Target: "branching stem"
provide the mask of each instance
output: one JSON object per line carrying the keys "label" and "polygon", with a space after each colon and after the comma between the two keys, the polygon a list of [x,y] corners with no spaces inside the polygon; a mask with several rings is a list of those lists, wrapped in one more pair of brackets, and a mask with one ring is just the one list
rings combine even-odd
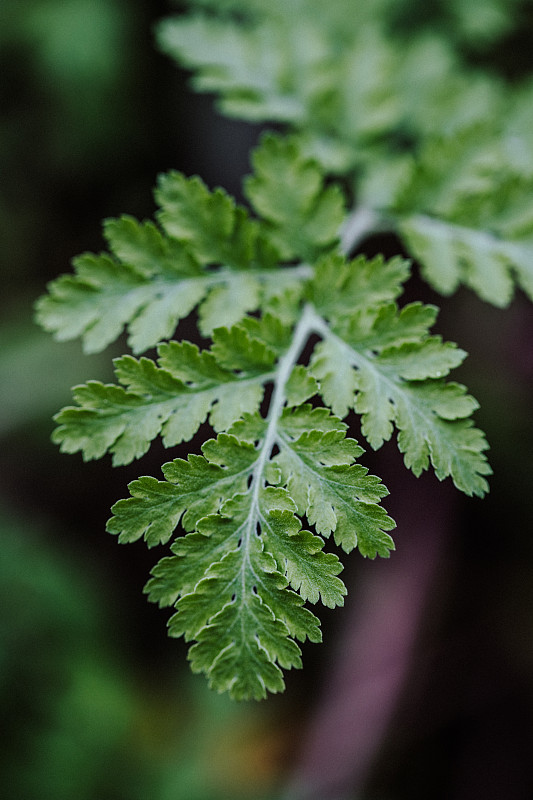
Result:
{"label": "branching stem", "polygon": [[373,209],[363,206],[359,206],[352,211],[345,221],[341,229],[340,236],[340,243],[342,251],[348,255],[370,234],[381,228],[383,222],[381,216]]}
{"label": "branching stem", "polygon": [[261,480],[265,465],[270,455],[276,439],[276,431],[279,419],[281,415],[285,401],[285,388],[293,369],[297,362],[314,328],[315,313],[311,304],[306,304],[295,330],[291,344],[284,356],[280,359],[274,380],[274,388],[267,416],[267,428],[260,455],[254,469],[253,478],[253,505],[257,501],[262,481]]}
{"label": "branching stem", "polygon": [[241,572],[242,590],[242,598],[246,595],[246,571],[244,567],[246,562],[252,572],[253,568],[248,556],[250,549],[250,540],[255,531],[257,521],[259,517],[259,495],[264,483],[264,470],[275,443],[278,423],[286,399],[285,394],[286,385],[313,329],[313,322],[316,318],[316,314],[311,304],[306,304],[295,330],[291,344],[284,356],[280,359],[274,378],[274,387],[267,416],[267,428],[258,459],[253,469],[251,486],[252,496],[250,506],[250,511],[245,528],[246,533],[243,547],[246,555]]}

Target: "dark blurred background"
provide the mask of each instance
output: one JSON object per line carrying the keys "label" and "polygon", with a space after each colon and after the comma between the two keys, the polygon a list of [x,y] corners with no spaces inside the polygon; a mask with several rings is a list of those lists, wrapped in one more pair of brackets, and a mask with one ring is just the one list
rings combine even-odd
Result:
{"label": "dark blurred background", "polygon": [[[70,401],[70,386],[88,379],[111,379],[111,358],[124,351],[124,341],[98,356],[85,357],[77,343],[57,344],[32,323],[33,302],[78,252],[102,249],[100,219],[128,212],[143,219],[153,213],[152,189],[157,173],[173,168],[201,175],[209,186],[221,185],[237,196],[259,128],[219,117],[210,98],[189,93],[185,75],[155,49],[151,26],[171,10],[166,3],[142,0],[0,0],[0,273],[4,290],[0,323],[0,705],[0,796],[9,800],[267,800],[288,797],[384,800],[522,798],[533,797],[533,422],[533,312],[520,293],[506,312],[484,305],[466,290],[444,301],[414,277],[407,296],[443,306],[437,330],[472,354],[458,375],[482,403],[476,422],[487,431],[495,473],[487,500],[467,500],[429,475],[419,481],[406,474],[392,446],[365,460],[392,490],[387,508],[397,521],[397,553],[381,564],[345,557],[349,599],[344,609],[322,614],[326,645],[304,648],[304,671],[287,675],[287,693],[260,704],[235,704],[210,692],[188,669],[185,644],[166,638],[166,614],[147,603],[141,589],[160,554],[139,544],[122,547],[104,531],[111,503],[126,495],[127,482],[143,473],[159,476],[161,463],[188,450],[168,451],[156,444],[142,461],[114,470],[107,459],[83,465],[80,457],[61,455],[50,442],[53,413]],[[531,4],[515,2],[505,30],[479,41],[457,39],[465,61],[486,65],[512,82],[533,70]],[[402,26],[433,26],[447,32],[446,4],[409,2]],[[398,243],[390,238],[368,241],[368,252],[398,253]]]}

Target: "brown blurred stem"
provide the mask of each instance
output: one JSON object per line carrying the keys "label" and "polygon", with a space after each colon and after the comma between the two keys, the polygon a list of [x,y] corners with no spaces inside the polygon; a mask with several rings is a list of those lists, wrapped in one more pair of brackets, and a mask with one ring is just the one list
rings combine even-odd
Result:
{"label": "brown blurred stem", "polygon": [[359,584],[351,594],[349,615],[332,661],[325,673],[328,679],[303,741],[286,796],[287,800],[342,800],[358,796],[377,757],[407,681],[414,648],[443,553],[446,536],[457,495],[448,482],[440,485],[432,475],[416,480],[401,466],[396,475],[388,508],[397,521],[396,550],[389,559],[365,563],[359,578]]}

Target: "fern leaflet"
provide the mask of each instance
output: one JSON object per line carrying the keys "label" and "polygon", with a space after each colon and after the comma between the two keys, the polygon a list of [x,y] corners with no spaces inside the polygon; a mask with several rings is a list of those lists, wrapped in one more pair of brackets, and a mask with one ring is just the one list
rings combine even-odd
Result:
{"label": "fern leaflet", "polygon": [[[431,464],[440,480],[449,476],[464,493],[483,495],[490,470],[485,457],[486,441],[470,417],[478,405],[462,386],[445,379],[467,354],[430,332],[438,310],[421,304],[396,305],[411,265],[403,258],[348,258],[338,249],[354,239],[353,220],[345,216],[343,194],[337,185],[326,186],[322,168],[302,152],[300,139],[266,135],[253,158],[254,173],[244,185],[255,219],[221,190],[209,191],[201,181],[172,172],[159,180],[157,224],[124,217],[104,225],[111,254],[85,255],[75,262],[75,274],[58,278],[38,305],[39,321],[61,339],[82,335],[87,349],[102,348],[128,326],[134,352],[157,345],[157,359],[125,355],[115,360],[116,385],[91,381],[74,389],[75,404],[58,412],[53,438],[65,452],[81,452],[86,460],[111,454],[114,464],[125,464],[143,455],[158,435],[167,448],[191,440],[207,420],[216,434],[186,459],[176,458],[163,465],[163,480],[144,476],[129,484],[130,496],[115,503],[107,528],[122,543],[144,539],[149,547],[170,544],[171,554],[158,561],[145,588],[152,601],[175,608],[168,631],[192,642],[189,655],[193,670],[205,673],[211,686],[238,699],[259,698],[283,688],[283,670],[301,665],[300,641],[320,641],[320,623],[307,604],[342,605],[345,594],[338,554],[325,551],[326,539],[347,553],[357,548],[363,557],[387,556],[394,545],[390,533],[395,524],[381,505],[388,489],[358,461],[364,450],[348,435],[344,417],[353,410],[361,416],[363,436],[375,450],[396,431],[405,463],[417,475]],[[210,336],[209,347],[170,338],[179,320],[196,308],[201,332]]]}

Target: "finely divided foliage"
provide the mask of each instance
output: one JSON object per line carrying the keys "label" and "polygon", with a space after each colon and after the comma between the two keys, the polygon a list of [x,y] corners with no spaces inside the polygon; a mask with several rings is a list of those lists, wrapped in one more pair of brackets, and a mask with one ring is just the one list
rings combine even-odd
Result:
{"label": "finely divided foliage", "polygon": [[[360,3],[354,18],[343,0],[325,4],[310,0],[264,3],[236,0],[219,3],[196,0],[197,11],[164,24],[159,33],[165,49],[195,71],[198,89],[219,93],[224,111],[249,119],[282,121],[298,132],[289,136],[266,134],[252,156],[253,173],[244,182],[245,207],[238,205],[221,189],[209,190],[200,179],[172,172],[159,178],[155,222],[140,222],[129,216],[104,222],[108,253],[82,255],[73,262],[74,272],[54,280],[36,308],[39,322],[61,340],[80,336],[88,352],[103,349],[126,329],[133,354],[115,359],[116,384],[91,381],[74,389],[74,404],[57,413],[54,439],[65,452],[81,452],[87,461],[109,453],[117,466],[141,457],[159,435],[167,448],[192,439],[205,422],[214,431],[197,452],[162,465],[163,479],[143,476],[129,484],[130,496],[115,503],[107,528],[121,543],[144,539],[148,547],[170,544],[170,552],[154,566],[145,590],[152,601],[173,608],[168,632],[189,639],[192,670],[205,673],[211,686],[241,700],[283,690],[283,669],[301,665],[300,642],[321,640],[320,624],[309,604],[342,605],[346,593],[339,554],[357,549],[364,557],[389,556],[394,522],[380,504],[388,489],[359,462],[363,452],[343,421],[349,413],[360,415],[362,435],[374,450],[395,436],[407,468],[417,475],[431,466],[440,480],[449,477],[465,494],[481,496],[487,491],[486,440],[471,420],[477,404],[462,385],[446,379],[467,354],[432,332],[438,309],[421,303],[397,304],[412,265],[404,257],[350,257],[367,235],[385,228],[400,236],[433,286],[447,294],[464,282],[498,306],[509,302],[516,283],[533,296],[533,168],[521,174],[516,157],[527,127],[516,112],[500,138],[484,119],[503,100],[499,85],[461,71],[452,52],[416,36],[402,56],[384,28],[373,23],[371,3]],[[193,311],[207,346],[170,337]],[[401,133],[413,142],[411,151],[392,146]],[[361,204],[347,212],[345,194],[354,194]],[[420,71],[437,57],[439,70]],[[392,6],[384,0],[380,4],[385,20]],[[466,85],[479,89],[474,104]],[[156,347],[156,359],[140,355]],[[297,20],[299,37],[290,36]]]}
{"label": "finely divided foliage", "polygon": [[[533,299],[533,133],[531,114],[531,83],[512,91],[496,79],[464,66],[446,39],[410,29],[408,37],[395,40],[402,3],[379,0],[351,3],[346,0],[284,0],[264,4],[242,0],[221,3],[193,0],[191,14],[164,21],[157,30],[161,49],[194,71],[193,84],[197,90],[217,93],[221,110],[231,116],[286,124],[298,133],[302,147],[331,172],[339,173],[351,180],[357,198],[380,215],[380,225],[397,233],[412,256],[419,260],[424,276],[437,291],[448,294],[464,283],[486,300],[501,307],[509,304],[517,285]],[[505,30],[513,0],[495,0],[488,14],[470,0],[454,0],[450,13],[458,40],[468,34],[467,20],[476,21],[470,34],[476,43]]]}
{"label": "finely divided foliage", "polygon": [[[301,665],[298,640],[320,640],[319,621],[304,602],[342,605],[345,592],[338,555],[323,551],[328,536],[346,553],[356,548],[366,557],[387,556],[394,543],[388,533],[395,525],[380,504],[388,490],[357,461],[364,450],[349,436],[342,418],[353,408],[362,415],[363,433],[375,449],[399,429],[398,443],[408,465],[417,475],[431,462],[440,478],[450,475],[458,487],[469,494],[484,494],[487,470],[484,436],[471,425],[470,414],[477,405],[460,385],[444,382],[449,371],[463,360],[464,352],[428,333],[437,310],[415,303],[398,310],[395,301],[410,270],[404,258],[347,259],[338,249],[338,236],[344,217],[344,201],[339,186],[324,187],[320,167],[301,153],[295,141],[268,135],[254,155],[255,173],[246,181],[246,195],[259,217],[253,219],[220,190],[210,193],[199,180],[171,173],[160,180],[158,226],[125,217],[104,226],[113,255],[85,256],[93,271],[77,267],[76,275],[57,279],[39,305],[40,320],[63,338],[82,333],[89,348],[103,347],[127,323],[136,351],[157,344],[158,360],[127,355],[115,360],[116,384],[92,382],[74,389],[76,405],[59,411],[54,439],[67,452],[81,451],[87,460],[111,453],[115,464],[125,464],[143,455],[159,434],[167,448],[192,438],[207,419],[218,436],[203,443],[202,454],[164,464],[162,481],[146,476],[130,484],[130,498],[116,502],[107,529],[125,543],[144,538],[149,546],[169,543],[178,531],[169,555],[156,564],[146,589],[152,601],[176,607],[169,624],[170,634],[196,641],[189,652],[193,670],[205,672],[211,685],[237,698],[260,697],[283,688],[282,668]],[[227,307],[236,275],[241,290],[230,310],[240,321],[213,328],[210,347],[202,350],[189,341],[157,341],[198,303],[201,329],[206,333]],[[317,336],[320,340],[300,364],[305,349]],[[125,310],[107,322],[113,307]],[[258,317],[245,314],[248,309],[260,309]],[[246,304],[238,303],[252,285]],[[172,304],[168,295],[186,300]]]}

